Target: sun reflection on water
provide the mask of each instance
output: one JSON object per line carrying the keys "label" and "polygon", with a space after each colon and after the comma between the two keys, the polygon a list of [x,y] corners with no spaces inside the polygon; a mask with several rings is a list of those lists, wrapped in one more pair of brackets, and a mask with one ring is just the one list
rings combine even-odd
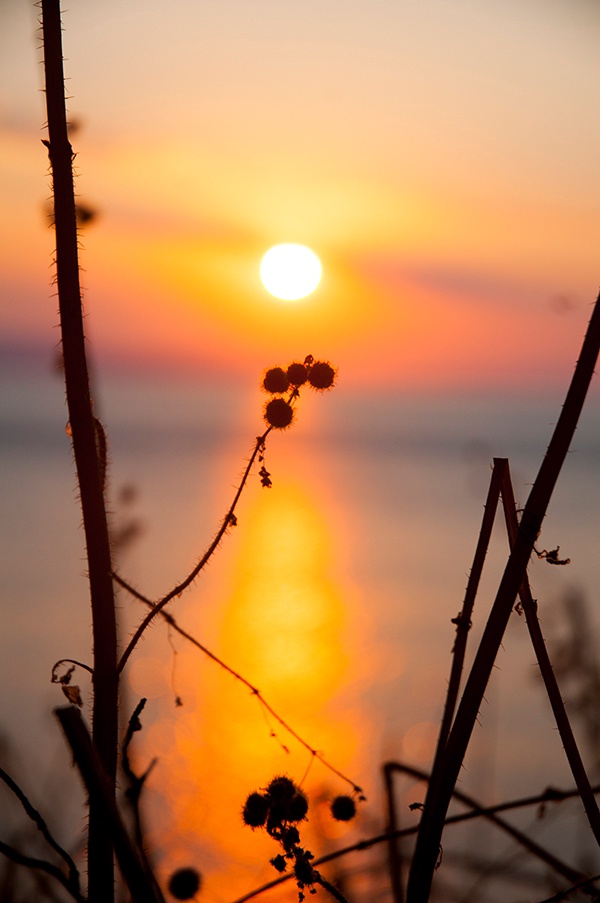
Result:
{"label": "sun reflection on water", "polygon": [[[261,492],[239,526],[239,546],[222,623],[218,655],[244,676],[305,741],[345,774],[352,771],[358,736],[346,713],[336,712],[333,698],[343,683],[347,664],[345,599],[332,563],[332,530],[319,510],[318,502],[295,482],[279,480],[275,489]],[[249,792],[265,786],[275,774],[287,773],[311,794],[321,793],[325,785],[334,793],[347,792],[348,787],[331,773],[262,708],[247,689],[217,666],[202,669],[203,686],[198,686],[198,661],[190,656],[180,656],[179,678],[186,700],[196,698],[196,711],[173,721],[174,732],[167,781],[161,791],[176,814],[172,833],[173,847],[165,857],[172,863],[199,852],[207,858],[196,865],[205,873],[205,899],[232,899],[258,883],[275,877],[268,860],[278,852],[272,840],[243,826],[240,809]]]}

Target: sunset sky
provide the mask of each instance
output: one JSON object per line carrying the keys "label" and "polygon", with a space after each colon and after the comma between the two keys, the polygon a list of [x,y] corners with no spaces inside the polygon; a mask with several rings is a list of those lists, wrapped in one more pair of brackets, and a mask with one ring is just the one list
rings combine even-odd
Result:
{"label": "sunset sky", "polygon": [[[155,824],[163,871],[187,862],[202,830],[209,903],[222,903],[272,875],[269,848],[242,827],[239,808],[248,791],[286,768],[313,783],[316,812],[335,781],[311,751],[322,748],[337,768],[376,788],[380,761],[401,754],[422,765],[431,754],[457,610],[479,525],[492,455],[510,456],[519,503],[526,497],[576,360],[600,281],[600,2],[590,0],[156,0],[64,0],[64,53],[79,203],[97,213],[81,232],[81,263],[92,378],[105,381],[94,399],[109,427],[111,526],[141,526],[131,550],[117,550],[118,570],[156,599],[189,572],[227,510],[252,437],[262,428],[260,374],[308,355],[331,360],[340,371],[334,393],[301,392],[297,432],[269,435],[267,461],[274,487],[263,491],[255,469],[240,506],[240,524],[193,589],[173,606],[182,622],[257,687],[311,745],[299,744],[226,673],[157,628],[138,649],[127,689],[159,700],[144,723],[148,761],[158,754],[162,771],[148,792],[167,812]],[[25,735],[38,714],[50,664],[67,654],[85,662],[91,657],[83,544],[61,382],[50,375],[59,344],[50,195],[38,10],[30,0],[0,0],[0,376],[4,384],[5,536],[0,542],[10,625],[0,650],[1,717]],[[598,416],[583,421],[553,521],[541,542],[574,558],[567,578],[534,561],[536,580],[548,599],[573,585],[597,603]],[[529,659],[503,671],[500,700],[498,795],[517,795],[500,766],[527,791],[542,772],[555,731],[538,702]],[[293,303],[275,299],[260,283],[259,263],[271,245],[304,243],[320,257],[324,277],[313,295]],[[491,797],[496,791],[482,740],[470,763]],[[121,592],[118,614],[124,637],[141,614]],[[373,828],[378,797],[370,788],[364,832]],[[505,536],[500,550],[489,549],[492,566],[504,566]],[[224,855],[237,864],[222,889]]]}
{"label": "sunset sky", "polygon": [[[64,13],[66,67],[80,200],[99,212],[81,239],[88,332],[97,359],[134,370],[244,377],[271,362],[310,353],[335,359],[349,385],[430,388],[540,385],[569,378],[599,282],[600,161],[600,7],[590,0],[512,0],[489,2],[310,0],[303,2],[170,2],[80,2]],[[34,6],[25,0],[4,0],[0,41],[2,345],[12,358],[54,348],[56,315],[50,287],[53,239],[44,219],[49,190],[44,135],[43,77]],[[323,282],[309,299],[289,303],[273,299],[260,284],[259,261],[270,245],[287,241],[307,243],[323,260]]]}

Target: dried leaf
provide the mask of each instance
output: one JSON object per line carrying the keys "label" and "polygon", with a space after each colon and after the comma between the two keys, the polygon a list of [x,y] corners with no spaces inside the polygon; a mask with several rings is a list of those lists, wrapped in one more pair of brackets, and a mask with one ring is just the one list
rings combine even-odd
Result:
{"label": "dried leaf", "polygon": [[82,707],[83,705],[83,701],[81,697],[80,690],[79,686],[68,686],[63,683],[61,688],[70,703]]}

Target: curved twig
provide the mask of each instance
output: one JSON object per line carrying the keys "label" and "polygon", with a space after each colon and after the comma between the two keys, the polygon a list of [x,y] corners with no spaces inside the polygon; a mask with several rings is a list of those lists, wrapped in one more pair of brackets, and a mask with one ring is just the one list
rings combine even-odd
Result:
{"label": "curved twig", "polygon": [[47,842],[63,860],[68,867],[69,871],[69,881],[73,888],[79,891],[79,872],[72,858],[54,838],[51,833],[41,813],[33,806],[24,792],[14,780],[5,770],[0,767],[0,778],[18,799],[27,815],[34,823],[44,838]]}
{"label": "curved twig", "polygon": [[27,815],[34,823],[44,838],[53,849],[57,852],[67,865],[69,869],[70,875],[78,884],[79,876],[78,870],[72,858],[53,837],[41,813],[32,805],[24,792],[19,786],[4,769],[0,768],[0,778],[18,799]]}
{"label": "curved twig", "polygon": [[333,897],[341,903],[349,903],[346,897],[335,886],[316,871],[315,870],[314,875],[315,883],[320,885],[322,887]]}
{"label": "curved twig", "polygon": [[70,878],[65,875],[58,867],[47,861],[26,855],[0,840],[0,852],[12,861],[25,867],[42,871],[49,875],[59,882],[77,903],[86,903],[86,899],[81,893],[78,886],[73,885]]}
{"label": "curved twig", "polygon": [[[511,824],[498,816],[497,812],[487,812],[478,801],[471,796],[455,788],[454,795],[455,799],[472,809],[475,813],[479,813],[498,828],[506,833],[532,855],[545,863],[562,877],[572,882],[586,881],[585,875],[577,869],[571,867]],[[398,762],[389,762],[384,765],[384,769],[405,773],[417,779],[427,781],[429,778],[428,774],[420,769]]]}
{"label": "curved twig", "polygon": [[[325,759],[323,755],[300,736],[271,706],[256,687],[242,675],[226,663],[200,642],[191,634],[181,627],[170,613],[163,610],[159,613],[170,627],[251,691],[265,711],[269,713],[281,726],[291,736],[325,767],[334,774],[352,787],[355,792],[362,793],[362,788]],[[137,590],[127,587],[128,590],[136,599],[151,607],[153,603]]]}
{"label": "curved twig", "polygon": [[60,682],[60,679],[56,677],[56,672],[59,667],[64,664],[71,664],[87,671],[93,675],[93,668],[86,664],[70,658],[64,658],[59,660],[53,665],[51,673],[52,676],[51,681],[53,683]]}
{"label": "curved twig", "polygon": [[[197,577],[219,545],[230,525],[235,522],[234,512],[257,456],[264,448],[265,441],[273,427],[269,427],[261,436],[257,437],[254,448],[233,500],[227,512],[215,537],[197,564],[186,578],[152,606],[150,610],[138,627],[121,657],[117,667],[117,674],[121,673],[133,650],[144,632],[156,615],[160,613],[173,598],[180,595]],[[133,588],[117,574],[113,572],[113,579],[122,587],[134,595],[139,596]]]}
{"label": "curved twig", "polygon": [[553,896],[542,901],[539,903],[558,903],[568,898],[572,894],[585,887],[586,884],[592,884],[600,881],[600,875],[597,875],[587,880],[587,882],[581,882],[567,889],[558,892]]}
{"label": "curved twig", "polygon": [[[532,596],[526,572],[519,590],[519,596],[542,677],[565,752],[587,816],[598,843],[600,846],[600,813],[567,713],[543,637],[537,613],[537,605]],[[502,487],[503,504],[510,548],[515,544],[519,526],[512,484],[507,466],[504,476]]]}

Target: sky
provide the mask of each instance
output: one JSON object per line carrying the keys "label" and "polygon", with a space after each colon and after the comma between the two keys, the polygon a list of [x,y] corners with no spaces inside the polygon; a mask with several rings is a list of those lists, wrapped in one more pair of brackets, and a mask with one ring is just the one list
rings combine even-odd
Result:
{"label": "sky", "polygon": [[[307,354],[331,357],[352,385],[437,390],[480,387],[537,388],[569,377],[597,290],[600,213],[600,83],[597,54],[600,8],[588,0],[480,2],[315,0],[311,2],[171,2],[92,3],[83,0],[64,11],[64,48],[78,196],[98,214],[81,236],[88,335],[95,358],[120,369],[243,378],[268,364]],[[50,187],[44,138],[43,77],[35,8],[24,0],[3,0],[0,35],[1,222],[0,257],[2,345],[11,361],[45,353],[56,345],[56,308],[51,286],[53,239],[46,220]],[[269,295],[259,281],[260,258],[271,245],[288,241],[305,243],[317,252],[325,270],[319,289],[304,301],[283,303]]]}

